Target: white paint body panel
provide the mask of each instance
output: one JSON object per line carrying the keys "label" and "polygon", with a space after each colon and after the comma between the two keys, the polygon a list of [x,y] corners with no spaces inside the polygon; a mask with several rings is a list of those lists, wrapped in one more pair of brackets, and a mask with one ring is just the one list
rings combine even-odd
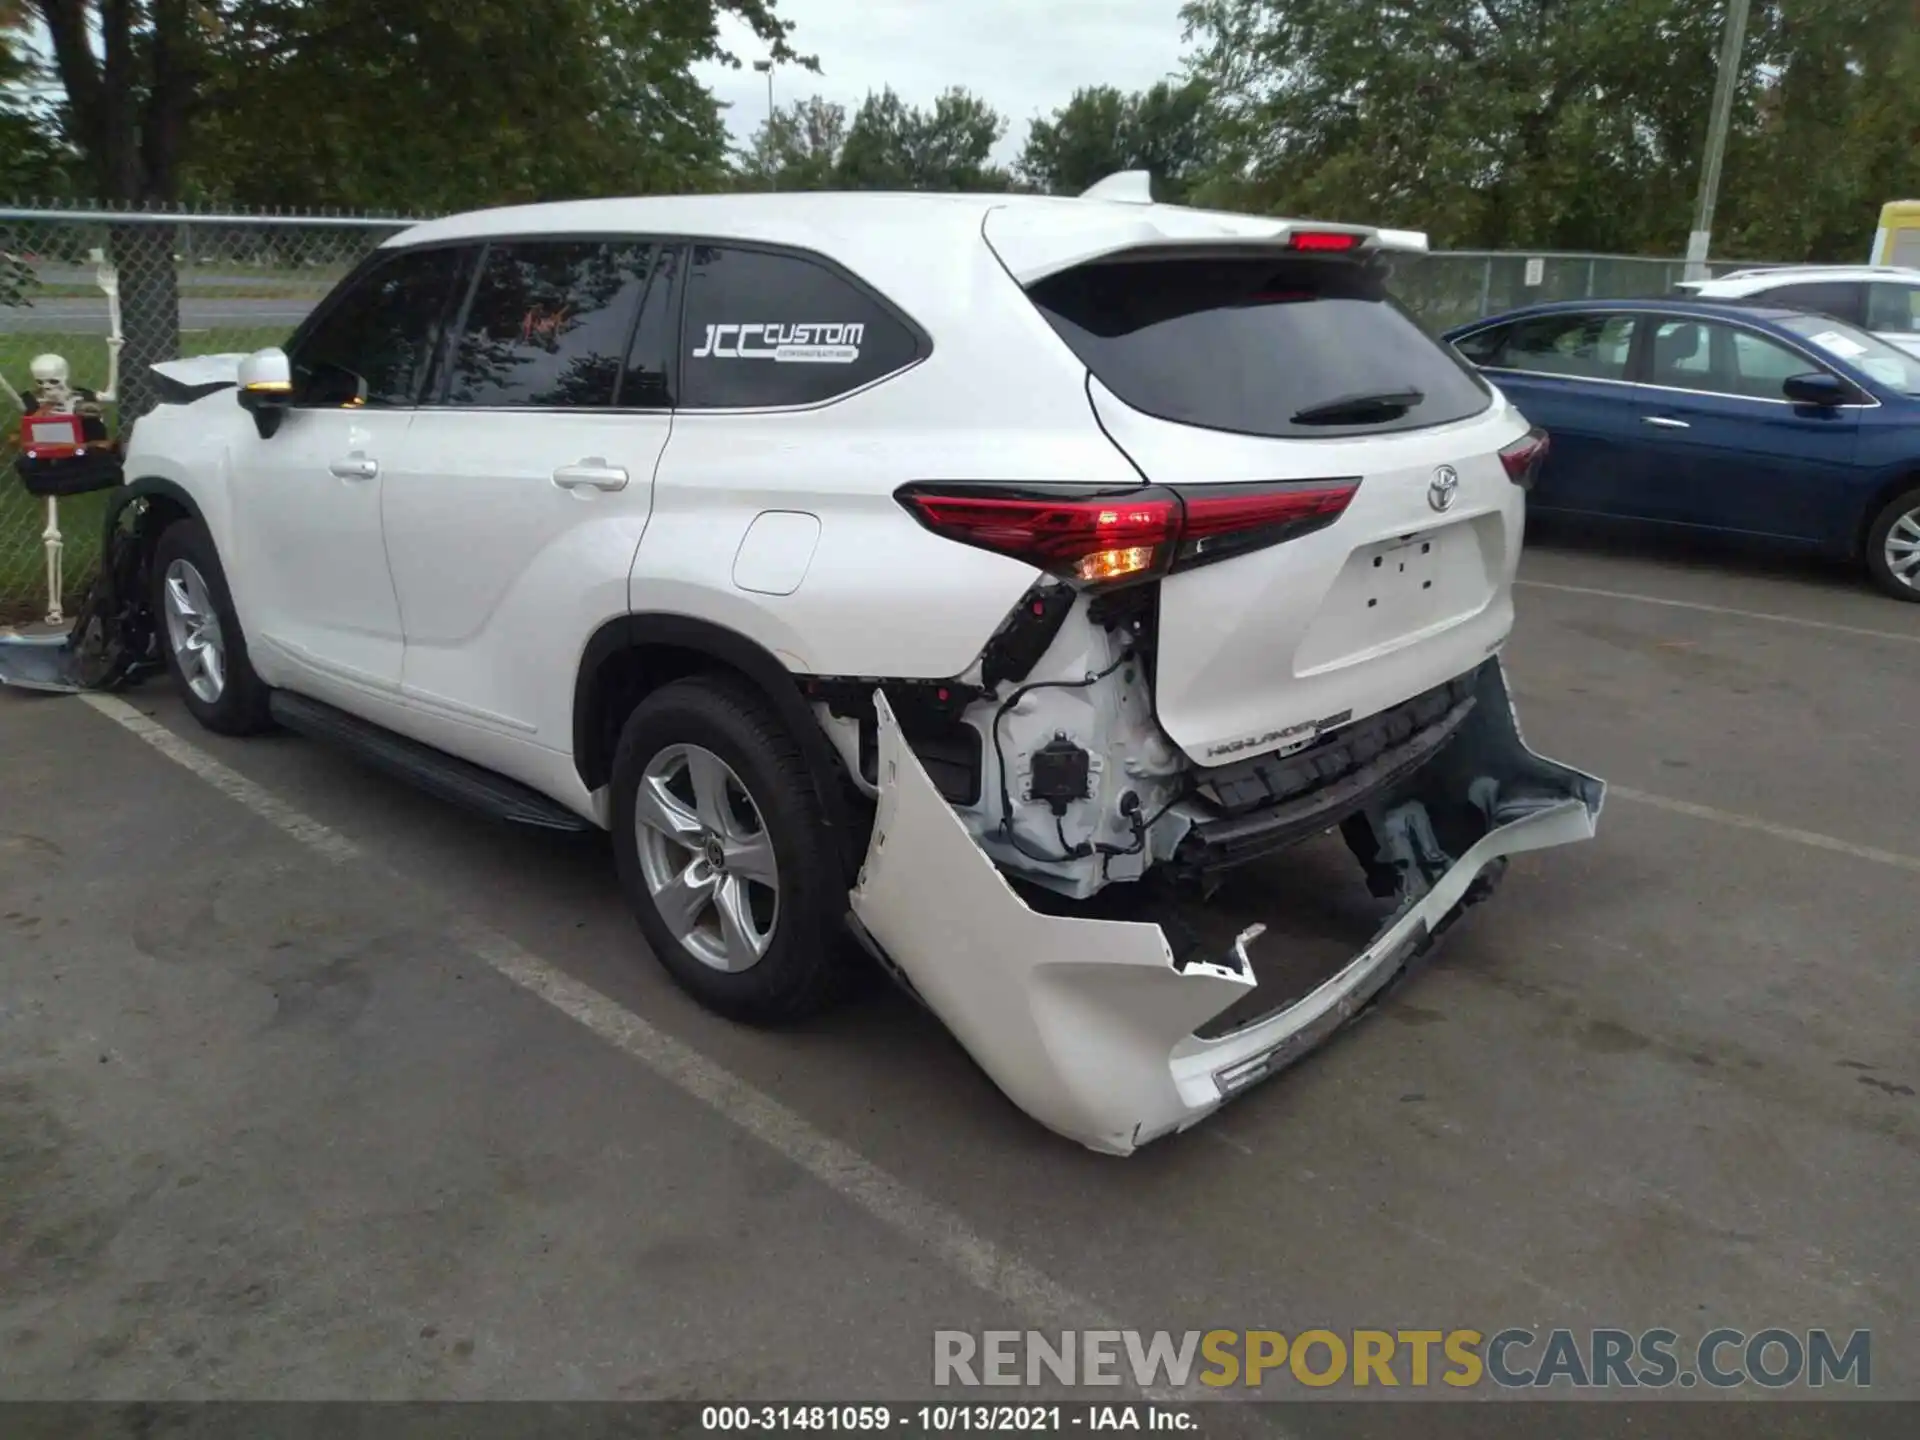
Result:
{"label": "white paint body panel", "polygon": [[805,511],[764,511],[751,523],[736,555],[732,572],[734,584],[743,590],[770,595],[791,595],[804,581],[818,544],[821,526],[818,517]]}
{"label": "white paint body panel", "polygon": [[[194,405],[228,431],[232,534],[220,550],[255,666],[267,683],[290,686],[347,709],[357,708],[364,696],[395,696],[400,686],[404,637],[382,533],[381,508],[388,468],[403,454],[415,413],[408,410],[295,410],[271,439],[261,438],[230,392],[217,392]],[[371,478],[340,478],[330,466],[360,460],[380,468]],[[136,442],[157,426],[149,415],[136,428]]]}
{"label": "white paint body panel", "polygon": [[[1346,711],[1362,719],[1469,670],[1504,641],[1512,626],[1511,588],[1524,530],[1524,493],[1508,479],[1497,452],[1526,434],[1527,424],[1498,393],[1488,411],[1453,424],[1380,436],[1304,440],[1248,437],[1169,423],[1134,411],[1096,381],[1091,384],[1094,406],[1109,434],[1152,482],[1177,485],[1360,477],[1360,487],[1343,516],[1325,529],[1250,554],[1168,577],[1161,586],[1156,707],[1158,722],[1197,764],[1222,763],[1214,748]],[[1460,483],[1449,508],[1441,514],[1429,505],[1429,486],[1442,463],[1455,467]]]}
{"label": "white paint body panel", "polygon": [[[673,423],[667,414],[583,413],[429,409],[419,411],[407,447],[384,483],[384,534],[405,637],[402,691],[408,702],[447,718],[566,753],[571,747],[574,680],[582,646],[602,623],[626,612],[626,578],[650,518],[654,473]],[[555,473],[586,460],[627,473],[619,490],[556,484]]]}

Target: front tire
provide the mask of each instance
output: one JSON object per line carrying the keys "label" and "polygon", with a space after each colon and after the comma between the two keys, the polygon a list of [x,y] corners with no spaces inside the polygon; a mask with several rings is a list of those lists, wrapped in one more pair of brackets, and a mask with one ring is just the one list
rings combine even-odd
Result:
{"label": "front tire", "polygon": [[669,683],[640,702],[623,729],[613,766],[613,844],[623,892],[653,953],[677,984],[708,1008],[732,1019],[763,1026],[791,1022],[825,1009],[844,995],[852,967],[841,925],[847,884],[822,836],[831,834],[811,772],[796,742],[764,699],[746,684],[729,678],[697,677]]}
{"label": "front tire", "polygon": [[1890,500],[1876,516],[1868,530],[1865,560],[1870,577],[1883,592],[1899,600],[1920,604],[1920,487],[1915,487]]}
{"label": "front tire", "polygon": [[188,709],[202,726],[217,733],[242,737],[269,729],[268,690],[250,666],[246,643],[211,536],[199,520],[181,520],[166,528],[155,545],[151,565],[153,617],[167,666]]}

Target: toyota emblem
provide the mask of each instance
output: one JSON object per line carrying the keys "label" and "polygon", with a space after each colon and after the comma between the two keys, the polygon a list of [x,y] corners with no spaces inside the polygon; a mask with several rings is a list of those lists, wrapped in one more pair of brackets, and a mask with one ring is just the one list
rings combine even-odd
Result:
{"label": "toyota emblem", "polygon": [[1450,509],[1456,497],[1459,485],[1459,475],[1451,465],[1442,465],[1436,469],[1428,493],[1429,504],[1435,512],[1444,512]]}

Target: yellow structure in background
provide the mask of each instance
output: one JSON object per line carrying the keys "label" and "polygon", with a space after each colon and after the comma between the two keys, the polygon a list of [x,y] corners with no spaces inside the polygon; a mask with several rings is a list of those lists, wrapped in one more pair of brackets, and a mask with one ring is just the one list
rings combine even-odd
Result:
{"label": "yellow structure in background", "polygon": [[1890,202],[1884,206],[1868,263],[1920,269],[1920,200]]}

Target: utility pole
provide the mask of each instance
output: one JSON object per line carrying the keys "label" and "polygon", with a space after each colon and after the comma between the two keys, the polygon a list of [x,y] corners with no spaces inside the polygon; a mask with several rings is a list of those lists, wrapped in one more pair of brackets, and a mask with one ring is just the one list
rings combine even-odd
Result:
{"label": "utility pole", "polygon": [[1751,0],[1729,0],[1728,10],[1694,220],[1687,251],[1686,279],[1707,279],[1712,230],[1735,87],[1738,76]]}

